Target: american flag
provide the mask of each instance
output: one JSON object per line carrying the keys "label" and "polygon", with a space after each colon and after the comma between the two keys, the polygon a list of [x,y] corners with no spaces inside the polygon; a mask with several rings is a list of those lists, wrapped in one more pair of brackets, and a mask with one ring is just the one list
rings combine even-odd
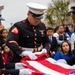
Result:
{"label": "american flag", "polygon": [[26,57],[21,60],[21,62],[25,64],[26,65],[25,68],[29,68],[32,72],[33,75],[75,75],[75,69],[74,68],[70,68],[72,67],[68,65],[60,62],[57,62],[53,59],[49,57],[47,57],[47,55],[43,53],[39,55],[35,55],[38,57],[35,61],[29,59],[31,58],[27,57]]}

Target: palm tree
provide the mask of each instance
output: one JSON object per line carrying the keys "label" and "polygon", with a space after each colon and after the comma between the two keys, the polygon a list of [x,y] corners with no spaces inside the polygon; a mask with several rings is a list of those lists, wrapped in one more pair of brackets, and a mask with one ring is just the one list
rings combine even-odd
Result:
{"label": "palm tree", "polygon": [[50,3],[49,2],[48,9],[45,13],[45,21],[48,25],[52,25],[53,26],[55,24],[59,25],[60,24],[64,24],[64,23],[68,18],[70,15],[68,12],[68,8],[69,2],[68,0],[52,0],[53,3],[52,4]]}

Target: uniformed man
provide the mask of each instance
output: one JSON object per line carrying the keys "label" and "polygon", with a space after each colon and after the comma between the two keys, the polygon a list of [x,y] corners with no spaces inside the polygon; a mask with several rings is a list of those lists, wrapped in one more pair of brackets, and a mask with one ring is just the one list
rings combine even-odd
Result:
{"label": "uniformed man", "polygon": [[[46,6],[36,3],[28,3],[26,4],[29,9],[28,14],[27,12],[28,17],[26,19],[16,23],[12,26],[9,32],[6,43],[13,52],[14,54],[13,62],[19,62],[22,57],[27,55],[33,60],[35,60],[37,58],[34,54],[33,52],[36,52],[41,50],[43,51],[47,51],[50,47],[49,43],[48,43],[49,41],[47,36],[46,35],[46,29],[45,24],[41,22],[41,20],[43,17],[44,12],[47,8]],[[42,50],[41,46],[42,44],[43,48]]]}

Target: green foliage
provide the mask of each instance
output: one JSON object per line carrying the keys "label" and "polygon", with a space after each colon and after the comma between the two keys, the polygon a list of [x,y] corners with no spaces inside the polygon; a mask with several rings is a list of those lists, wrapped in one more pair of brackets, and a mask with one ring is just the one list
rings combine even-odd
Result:
{"label": "green foliage", "polygon": [[60,25],[58,24],[63,24],[65,20],[66,20],[69,15],[70,17],[70,14],[68,12],[68,8],[69,2],[66,0],[52,0],[52,4],[50,3],[49,3],[47,11],[45,13],[45,21],[48,25],[52,25],[53,26],[55,24]]}

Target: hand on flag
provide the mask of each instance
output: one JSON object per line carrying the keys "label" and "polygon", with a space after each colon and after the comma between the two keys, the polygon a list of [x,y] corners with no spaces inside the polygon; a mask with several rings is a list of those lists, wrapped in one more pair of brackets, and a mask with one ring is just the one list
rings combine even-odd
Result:
{"label": "hand on flag", "polygon": [[22,58],[23,56],[27,56],[32,60],[38,59],[37,58],[37,56],[33,53],[30,51],[23,51],[21,54]]}

